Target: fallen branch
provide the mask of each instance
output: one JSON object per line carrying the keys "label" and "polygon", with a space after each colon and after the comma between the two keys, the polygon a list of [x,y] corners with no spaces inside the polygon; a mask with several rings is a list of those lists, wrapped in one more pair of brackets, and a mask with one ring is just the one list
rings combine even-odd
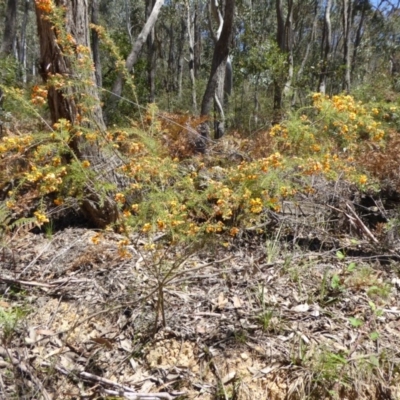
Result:
{"label": "fallen branch", "polygon": [[161,392],[159,393],[139,393],[123,392],[119,392],[114,390],[104,389],[104,392],[110,395],[116,396],[123,397],[130,400],[156,400],[161,399],[172,400],[179,396],[183,394],[183,392],[180,392],[176,394],[170,394]]}
{"label": "fallen branch", "polygon": [[362,231],[375,243],[378,244],[379,242],[373,235],[371,232],[362,221],[357,214],[353,208],[349,203],[346,203],[347,208],[349,209],[352,214],[352,216],[351,216],[346,213],[344,214],[349,218],[350,222],[352,222]]}

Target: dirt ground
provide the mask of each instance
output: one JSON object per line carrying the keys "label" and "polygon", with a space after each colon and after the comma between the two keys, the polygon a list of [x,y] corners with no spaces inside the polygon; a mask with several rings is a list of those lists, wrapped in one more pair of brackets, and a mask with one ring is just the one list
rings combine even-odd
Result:
{"label": "dirt ground", "polygon": [[[284,235],[283,228],[274,236],[268,237],[250,229],[239,237],[217,245],[212,243],[199,249],[169,248],[155,238],[156,246],[151,246],[142,238],[133,237],[129,239],[112,232],[101,233],[87,229],[71,228],[51,234],[16,233],[6,238],[0,257],[0,322],[2,330],[0,352],[0,397],[6,399],[97,399],[101,398],[156,399],[329,399],[400,399],[400,267],[397,252],[373,241],[364,231],[341,237],[333,244],[316,232],[318,243],[311,237]],[[377,231],[370,231],[375,240]]]}

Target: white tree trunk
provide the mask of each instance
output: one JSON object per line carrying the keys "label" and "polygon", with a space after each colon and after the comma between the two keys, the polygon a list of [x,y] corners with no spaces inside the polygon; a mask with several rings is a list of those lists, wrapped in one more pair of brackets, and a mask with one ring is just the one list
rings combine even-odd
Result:
{"label": "white tree trunk", "polygon": [[[150,15],[137,39],[132,47],[131,51],[126,60],[125,66],[128,72],[131,72],[138,59],[141,50],[156,22],[160,11],[164,3],[164,0],[156,0],[155,4]],[[120,99],[122,92],[124,81],[123,73],[121,71],[117,77],[112,89],[113,94],[109,101],[109,106],[108,108],[111,112]]]}

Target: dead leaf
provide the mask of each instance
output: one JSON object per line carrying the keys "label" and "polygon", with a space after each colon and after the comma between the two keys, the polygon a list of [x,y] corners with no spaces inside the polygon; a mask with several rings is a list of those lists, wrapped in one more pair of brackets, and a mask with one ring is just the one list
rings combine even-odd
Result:
{"label": "dead leaf", "polygon": [[44,329],[38,329],[36,330],[37,334],[45,336],[51,336],[55,334],[56,333],[50,330]]}
{"label": "dead leaf", "polygon": [[301,313],[303,312],[307,312],[310,308],[311,307],[307,304],[300,304],[296,306],[291,309],[292,311]]}
{"label": "dead leaf", "polygon": [[228,299],[226,299],[224,294],[225,293],[221,292],[218,297],[218,307],[220,310],[224,309],[227,303],[228,303]]}
{"label": "dead leaf", "polygon": [[233,380],[235,379],[236,375],[236,371],[233,371],[229,373],[222,378],[222,383],[225,385],[229,383]]}
{"label": "dead leaf", "polygon": [[237,296],[233,296],[232,300],[233,302],[234,308],[240,308],[242,307],[242,303],[241,299]]}
{"label": "dead leaf", "polygon": [[105,346],[107,349],[111,350],[112,348],[112,344],[108,339],[99,337],[93,337],[95,338],[91,338],[91,342],[92,341],[101,345]]}

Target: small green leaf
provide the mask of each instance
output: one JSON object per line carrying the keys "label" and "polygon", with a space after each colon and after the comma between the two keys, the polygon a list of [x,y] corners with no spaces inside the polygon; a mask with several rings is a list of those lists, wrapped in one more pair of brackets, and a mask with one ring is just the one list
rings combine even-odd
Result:
{"label": "small green leaf", "polygon": [[338,289],[340,286],[340,279],[338,275],[336,274],[334,275],[333,276],[331,280],[331,288],[334,289]]}
{"label": "small green leaf", "polygon": [[379,359],[375,356],[371,355],[370,358],[370,360],[371,364],[377,367],[379,367]]}
{"label": "small green leaf", "polygon": [[349,320],[352,326],[356,328],[361,326],[363,324],[363,320],[362,322],[361,320],[356,318],[350,317]]}
{"label": "small green leaf", "polygon": [[375,312],[376,310],[376,306],[374,302],[370,301],[368,302],[371,309],[371,310]]}
{"label": "small green leaf", "polygon": [[341,260],[345,259],[345,254],[343,252],[339,251],[338,252],[337,250],[336,255],[339,260]]}
{"label": "small green leaf", "polygon": [[377,317],[381,317],[384,313],[382,309],[377,309],[375,312],[375,314]]}
{"label": "small green leaf", "polygon": [[371,340],[376,341],[379,337],[380,336],[378,332],[371,332],[370,335],[369,334]]}
{"label": "small green leaf", "polygon": [[352,272],[354,271],[356,267],[356,263],[352,262],[348,265],[347,270],[348,272]]}

